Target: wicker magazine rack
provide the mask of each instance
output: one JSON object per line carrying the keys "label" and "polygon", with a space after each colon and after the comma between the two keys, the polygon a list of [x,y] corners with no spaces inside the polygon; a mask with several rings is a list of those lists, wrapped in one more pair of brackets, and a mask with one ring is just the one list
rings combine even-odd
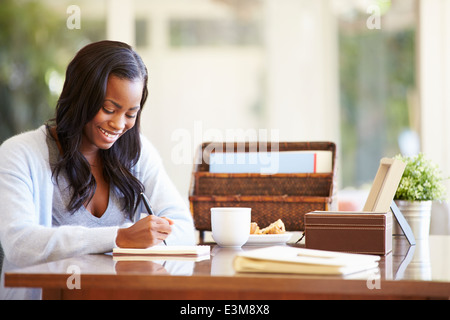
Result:
{"label": "wicker magazine rack", "polygon": [[[210,208],[215,207],[252,207],[252,220],[264,227],[278,219],[282,219],[288,231],[304,231],[303,217],[305,213],[320,210],[327,211],[336,209],[336,202],[334,198],[336,175],[336,145],[331,142],[280,142],[275,145],[269,142],[217,143],[201,143],[196,153],[189,194],[190,208],[193,215],[196,230],[203,231],[211,231]],[[211,152],[229,152],[272,151],[272,147],[277,151],[332,151],[332,173],[289,173],[269,174],[247,173],[209,173],[209,160]]]}

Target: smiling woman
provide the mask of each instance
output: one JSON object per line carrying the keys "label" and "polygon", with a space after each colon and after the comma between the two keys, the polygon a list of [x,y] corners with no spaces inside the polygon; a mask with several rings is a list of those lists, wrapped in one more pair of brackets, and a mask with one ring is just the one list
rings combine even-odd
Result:
{"label": "smiling woman", "polygon": [[[91,172],[97,184],[97,186],[91,200],[85,205],[93,215],[99,217],[105,212],[108,204],[109,194],[109,182],[100,169],[101,165],[100,150],[105,150],[110,149],[117,140],[129,130],[135,126],[138,113],[140,109],[140,105],[143,89],[143,80],[135,80],[121,79],[111,74],[108,79],[104,105],[98,112],[93,119],[84,126],[80,151],[89,163],[91,167]],[[135,192],[139,192],[138,188]]]}
{"label": "smiling woman", "polygon": [[[69,206],[70,211],[78,210],[82,205],[87,205],[92,201],[103,201],[102,208],[106,207],[108,196],[104,194],[97,194],[97,192],[107,192],[110,182],[116,185],[125,197],[124,209],[131,213],[138,202],[136,195],[143,192],[143,185],[128,171],[140,156],[139,133],[139,113],[134,120],[126,117],[127,109],[144,105],[147,98],[147,69],[139,56],[127,45],[120,42],[103,41],[88,45],[79,52],[68,66],[65,83],[57,105],[55,122],[51,126],[56,132],[56,139],[61,146],[62,158],[55,167],[56,176],[65,168],[74,191]],[[103,167],[97,176],[90,170],[91,166]],[[116,111],[109,107],[111,101],[116,102]],[[98,217],[104,212],[91,212]],[[104,134],[100,128],[108,134]]]}
{"label": "smiling woman", "polygon": [[[141,248],[156,245],[160,243],[189,245],[194,243],[194,229],[190,212],[165,172],[158,154],[152,145],[140,132],[140,116],[147,97],[147,69],[138,54],[124,42],[102,41],[90,44],[80,50],[68,66],[64,86],[56,107],[56,117],[38,129],[15,136],[4,142],[0,148],[0,203],[4,204],[0,213],[0,243],[4,250],[6,259],[15,264],[24,265],[83,254],[109,252],[116,246]],[[142,192],[149,198],[155,213],[141,219],[141,214],[145,210],[139,200]]]}

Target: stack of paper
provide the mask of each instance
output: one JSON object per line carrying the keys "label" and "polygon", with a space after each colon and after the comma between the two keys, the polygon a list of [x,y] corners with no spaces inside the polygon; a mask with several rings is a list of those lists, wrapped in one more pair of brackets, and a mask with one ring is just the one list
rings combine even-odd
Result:
{"label": "stack of paper", "polygon": [[117,247],[113,249],[113,255],[116,260],[156,260],[179,259],[183,260],[188,259],[197,260],[209,259],[210,253],[210,246],[204,246],[200,245],[194,246],[167,246],[159,245],[143,249],[129,248],[119,248]]}
{"label": "stack of paper", "polygon": [[284,246],[274,246],[270,247],[257,249],[241,253],[236,256],[234,262],[234,267],[237,272],[283,273],[306,274],[337,275],[344,275],[371,269],[378,267],[379,256],[344,253],[318,250],[307,249]]}

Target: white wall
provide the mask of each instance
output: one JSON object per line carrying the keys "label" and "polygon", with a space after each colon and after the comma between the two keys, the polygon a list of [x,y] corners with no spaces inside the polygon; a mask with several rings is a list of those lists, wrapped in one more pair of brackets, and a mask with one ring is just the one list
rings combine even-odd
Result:
{"label": "white wall", "polygon": [[[148,17],[151,24],[150,48],[138,48],[149,70],[149,97],[142,119],[143,132],[152,140],[162,155],[169,174],[183,196],[187,199],[194,149],[204,140],[242,140],[242,133],[247,133],[261,140],[331,140],[337,142],[339,136],[336,25],[329,8],[330,0],[261,0],[264,7],[261,17],[266,38],[264,45],[259,47],[202,48],[174,49],[168,46],[168,22],[171,17],[201,17],[227,19],[232,15],[230,7],[218,1],[200,0],[181,1],[177,0],[118,1],[110,0],[108,21],[119,21],[130,21],[131,11],[125,8],[133,3],[135,16]],[[110,38],[116,38],[117,34],[109,22],[107,31]],[[118,33],[122,40],[127,40],[132,29]],[[258,115],[253,108],[259,104],[264,111]],[[260,134],[259,128],[267,130]]]}
{"label": "white wall", "polygon": [[[251,109],[263,93],[258,83],[262,68],[263,54],[258,48],[190,48],[174,49],[169,47],[168,30],[167,30],[169,18],[180,15],[194,17],[210,17],[226,15],[222,6],[211,6],[211,1],[201,1],[195,0],[184,4],[179,1],[150,2],[147,9],[152,25],[152,43],[149,50],[142,51],[142,55],[149,69],[150,76],[149,85],[150,96],[142,121],[143,132],[154,142],[164,159],[167,170],[182,195],[187,199],[195,148],[204,140],[209,140],[209,132],[225,137],[227,129],[245,129],[257,127],[259,119],[253,114]],[[147,10],[141,6],[139,10]]]}
{"label": "white wall", "polygon": [[[420,44],[419,48],[420,76],[421,120],[421,131],[422,149],[429,157],[438,163],[443,172],[445,177],[450,177],[450,60],[450,1],[446,0],[420,0]],[[447,181],[447,190],[450,190],[450,181]]]}
{"label": "white wall", "polygon": [[134,12],[135,10],[134,5],[134,1],[112,0],[108,0],[106,8],[107,10],[107,20],[106,18],[107,26],[106,25],[107,32],[107,38],[111,40],[121,41],[127,43],[132,46],[134,46],[135,34],[135,25],[134,21],[135,17]]}
{"label": "white wall", "polygon": [[339,110],[337,62],[338,53],[337,48],[337,30],[336,19],[331,10],[331,1],[325,0],[290,0],[286,1],[268,0],[266,11],[267,49],[267,87],[268,107],[269,111],[268,126],[280,130],[280,140],[308,141],[313,140],[328,140],[339,143]]}

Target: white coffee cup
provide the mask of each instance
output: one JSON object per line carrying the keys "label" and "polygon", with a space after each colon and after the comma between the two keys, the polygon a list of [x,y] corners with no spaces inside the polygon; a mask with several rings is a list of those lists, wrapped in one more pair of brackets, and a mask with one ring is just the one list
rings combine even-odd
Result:
{"label": "white coffee cup", "polygon": [[214,208],[211,208],[211,215],[212,237],[217,244],[222,247],[229,247],[238,248],[245,244],[248,240],[250,234],[251,214],[251,208],[237,207],[218,207]]}

